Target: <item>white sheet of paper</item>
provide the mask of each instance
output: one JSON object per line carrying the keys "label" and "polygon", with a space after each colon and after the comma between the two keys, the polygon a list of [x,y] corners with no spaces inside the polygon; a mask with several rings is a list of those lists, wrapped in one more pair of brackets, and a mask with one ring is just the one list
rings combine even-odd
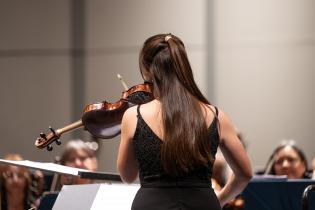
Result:
{"label": "white sheet of paper", "polygon": [[0,159],[0,163],[9,164],[18,166],[25,167],[42,170],[54,172],[71,175],[78,176],[80,171],[84,172],[88,172],[88,170],[81,169],[65,166],[48,162],[38,162],[26,160],[17,161]]}

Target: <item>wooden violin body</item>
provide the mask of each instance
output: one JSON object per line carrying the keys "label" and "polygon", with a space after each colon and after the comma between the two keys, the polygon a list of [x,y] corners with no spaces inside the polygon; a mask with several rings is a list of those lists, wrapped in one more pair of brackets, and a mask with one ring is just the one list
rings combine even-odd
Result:
{"label": "wooden violin body", "polygon": [[101,103],[87,105],[85,108],[83,118],[82,116],[82,121],[85,126],[85,129],[89,131],[93,136],[100,138],[107,139],[112,138],[120,134],[120,128],[122,117],[124,113],[129,107],[149,102],[149,101],[153,100],[153,95],[151,90],[151,86],[148,82],[144,84],[138,85],[131,87],[128,91],[123,92],[122,97],[118,102],[114,103],[109,103],[105,101]]}
{"label": "wooden violin body", "polygon": [[84,110],[81,120],[75,122],[62,128],[55,130],[49,126],[51,132],[47,134],[41,133],[39,138],[37,138],[35,142],[35,146],[41,149],[47,147],[48,151],[52,149],[51,143],[55,142],[59,145],[61,143],[59,139],[62,134],[76,129],[82,127],[91,133],[94,137],[105,139],[109,139],[114,137],[120,134],[122,116],[127,109],[132,106],[141,104],[146,103],[154,99],[152,91],[152,85],[149,83],[143,83],[145,84],[136,85],[127,90],[123,92],[120,100],[114,103],[110,103],[106,101],[87,105]]}

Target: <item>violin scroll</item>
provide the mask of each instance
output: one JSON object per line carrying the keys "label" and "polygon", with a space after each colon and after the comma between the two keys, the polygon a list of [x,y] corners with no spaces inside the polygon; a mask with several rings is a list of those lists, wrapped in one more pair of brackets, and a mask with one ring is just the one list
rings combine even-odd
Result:
{"label": "violin scroll", "polygon": [[40,133],[40,137],[36,139],[35,144],[35,146],[42,149],[42,148],[47,147],[47,150],[50,151],[54,148],[50,145],[54,142],[56,142],[57,145],[60,145],[61,143],[60,138],[59,140],[60,136],[59,132],[58,132],[50,126],[49,127],[49,128],[51,132],[46,135],[45,133]]}
{"label": "violin scroll", "polygon": [[59,139],[63,133],[76,129],[82,126],[83,126],[82,121],[83,120],[80,120],[73,123],[62,128],[56,130],[51,127],[49,127],[49,128],[51,132],[47,134],[41,133],[40,132],[40,137],[36,139],[35,144],[36,147],[40,149],[42,149],[46,147],[48,151],[50,151],[54,148],[50,145],[54,142],[58,145],[62,144],[61,143],[60,139]]}

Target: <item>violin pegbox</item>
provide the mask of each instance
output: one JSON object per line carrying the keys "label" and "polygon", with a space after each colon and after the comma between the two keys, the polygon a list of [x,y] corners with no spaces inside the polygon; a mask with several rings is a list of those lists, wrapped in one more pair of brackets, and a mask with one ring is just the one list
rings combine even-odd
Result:
{"label": "violin pegbox", "polygon": [[54,142],[56,142],[57,145],[60,145],[61,143],[60,139],[59,141],[60,136],[59,132],[51,127],[52,126],[49,126],[49,130],[52,131],[46,135],[47,134],[41,133],[40,132],[40,137],[36,139],[35,144],[35,146],[41,149],[46,147],[48,151],[51,151],[53,148],[51,144]]}

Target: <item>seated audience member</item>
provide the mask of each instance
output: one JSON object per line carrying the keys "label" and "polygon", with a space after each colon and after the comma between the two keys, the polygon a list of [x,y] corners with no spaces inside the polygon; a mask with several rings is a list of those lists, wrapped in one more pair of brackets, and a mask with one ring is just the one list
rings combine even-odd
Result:
{"label": "seated audience member", "polygon": [[[12,209],[17,210],[23,210],[32,208],[37,206],[36,201],[42,192],[43,177],[41,171],[35,171],[34,174],[30,173],[27,169],[23,167],[19,167],[12,165],[1,165],[0,185],[1,191],[1,210],[8,210]],[[4,159],[9,160],[22,160],[21,156],[17,154],[9,154],[4,157]]]}
{"label": "seated audience member", "polygon": [[[63,165],[78,168],[84,169],[92,171],[96,171],[98,166],[97,157],[96,159],[95,151],[84,142],[81,140],[71,140],[73,141],[69,141],[65,147],[64,151],[60,157],[60,164]],[[92,181],[88,179],[84,179],[68,175],[62,175],[60,179],[60,182],[61,186],[65,184],[67,185],[76,184],[87,184],[92,182]]]}
{"label": "seated audience member", "polygon": [[296,145],[294,141],[289,141],[281,144],[274,150],[267,163],[264,174],[279,175],[286,175],[288,179],[306,179],[311,177],[308,169],[308,165],[306,157],[303,151]]}

